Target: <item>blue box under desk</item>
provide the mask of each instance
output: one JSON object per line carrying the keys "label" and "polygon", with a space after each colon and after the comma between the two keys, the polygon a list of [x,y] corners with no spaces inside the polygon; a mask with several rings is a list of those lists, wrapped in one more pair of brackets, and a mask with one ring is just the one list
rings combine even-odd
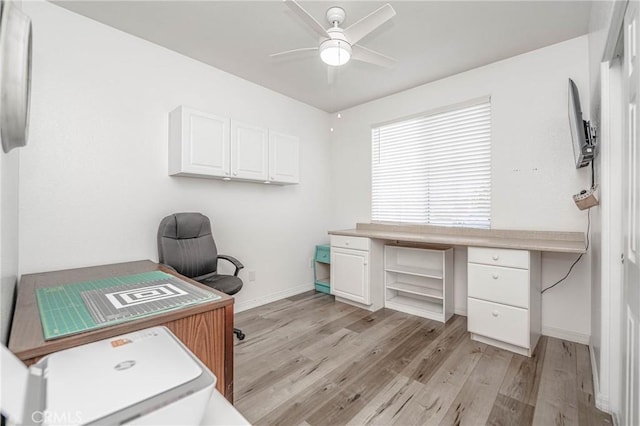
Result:
{"label": "blue box under desk", "polygon": [[315,249],[314,266],[314,272],[315,290],[324,293],[330,294],[330,245],[317,245]]}

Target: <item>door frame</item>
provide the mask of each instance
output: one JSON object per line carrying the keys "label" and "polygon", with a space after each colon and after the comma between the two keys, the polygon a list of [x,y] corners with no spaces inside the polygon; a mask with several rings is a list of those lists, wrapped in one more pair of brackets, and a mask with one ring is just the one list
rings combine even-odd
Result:
{"label": "door frame", "polygon": [[600,370],[598,373],[594,355],[594,351],[590,349],[594,382],[596,407],[611,414],[615,424],[619,424],[623,396],[621,390],[623,381],[621,364],[622,360],[622,308],[624,304],[622,298],[622,266],[620,257],[622,252],[622,225],[620,219],[622,215],[622,139],[623,135],[622,104],[622,80],[623,64],[620,59],[616,59],[623,23],[628,1],[614,2],[610,25],[600,69],[601,110],[600,115],[601,120],[598,139],[600,154],[600,175],[602,200],[601,211],[601,332]]}
{"label": "door frame", "polygon": [[611,413],[615,417],[621,408],[620,384],[622,379],[621,363],[621,308],[623,303],[621,290],[622,276],[622,266],[620,260],[622,241],[622,228],[620,218],[622,214],[622,102],[622,61],[614,59],[601,64],[601,81],[602,85],[601,112],[602,120],[599,140],[600,158],[601,216],[601,332],[600,371],[596,371],[596,363],[593,350],[590,351],[593,371],[597,408]]}

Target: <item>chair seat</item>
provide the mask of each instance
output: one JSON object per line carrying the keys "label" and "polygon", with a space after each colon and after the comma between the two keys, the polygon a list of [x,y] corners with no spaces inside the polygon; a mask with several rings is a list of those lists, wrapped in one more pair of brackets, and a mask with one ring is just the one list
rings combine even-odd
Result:
{"label": "chair seat", "polygon": [[241,279],[235,276],[229,275],[215,275],[205,279],[199,282],[224,293],[228,295],[233,295],[240,291],[243,285],[243,283]]}

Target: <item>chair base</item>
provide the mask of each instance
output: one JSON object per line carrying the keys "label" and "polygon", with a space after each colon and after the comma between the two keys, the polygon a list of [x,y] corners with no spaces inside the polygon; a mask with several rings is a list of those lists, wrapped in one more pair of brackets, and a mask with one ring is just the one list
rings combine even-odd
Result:
{"label": "chair base", "polygon": [[235,327],[233,331],[236,336],[237,336],[238,340],[242,341],[243,340],[245,339],[245,335],[240,329],[236,328]]}

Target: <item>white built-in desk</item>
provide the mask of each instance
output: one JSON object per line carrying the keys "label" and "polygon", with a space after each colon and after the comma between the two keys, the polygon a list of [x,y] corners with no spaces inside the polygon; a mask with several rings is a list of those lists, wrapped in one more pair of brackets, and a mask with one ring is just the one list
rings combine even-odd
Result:
{"label": "white built-in desk", "polygon": [[530,231],[516,230],[493,230],[419,225],[387,224],[377,223],[370,224],[358,223],[355,229],[329,231],[329,235],[337,235],[357,237],[363,237],[381,240],[455,246],[489,247],[537,251],[573,253],[585,253],[585,235],[581,232]]}
{"label": "white built-in desk", "polygon": [[[468,287],[468,328],[473,339],[526,355],[531,356],[541,333],[540,252],[582,253],[586,252],[585,235],[580,232],[568,232],[480,229],[384,223],[358,223],[355,229],[329,231],[331,238],[331,292],[338,300],[374,311],[387,306],[398,310],[398,304],[386,303],[390,294],[408,302],[406,311],[430,318],[436,318],[432,312],[420,314],[421,307],[441,306],[443,320],[448,319],[446,300],[451,300],[452,289],[451,268],[447,266],[445,250],[453,246],[468,247],[467,283]],[[444,264],[440,269],[449,273],[436,276],[445,285],[430,296],[431,288],[417,290],[415,285],[407,284],[387,286],[385,245],[421,247],[443,251]],[[403,272],[407,276],[416,265],[409,263],[421,258],[422,254],[409,252]],[[406,297],[401,295],[404,285]]]}

